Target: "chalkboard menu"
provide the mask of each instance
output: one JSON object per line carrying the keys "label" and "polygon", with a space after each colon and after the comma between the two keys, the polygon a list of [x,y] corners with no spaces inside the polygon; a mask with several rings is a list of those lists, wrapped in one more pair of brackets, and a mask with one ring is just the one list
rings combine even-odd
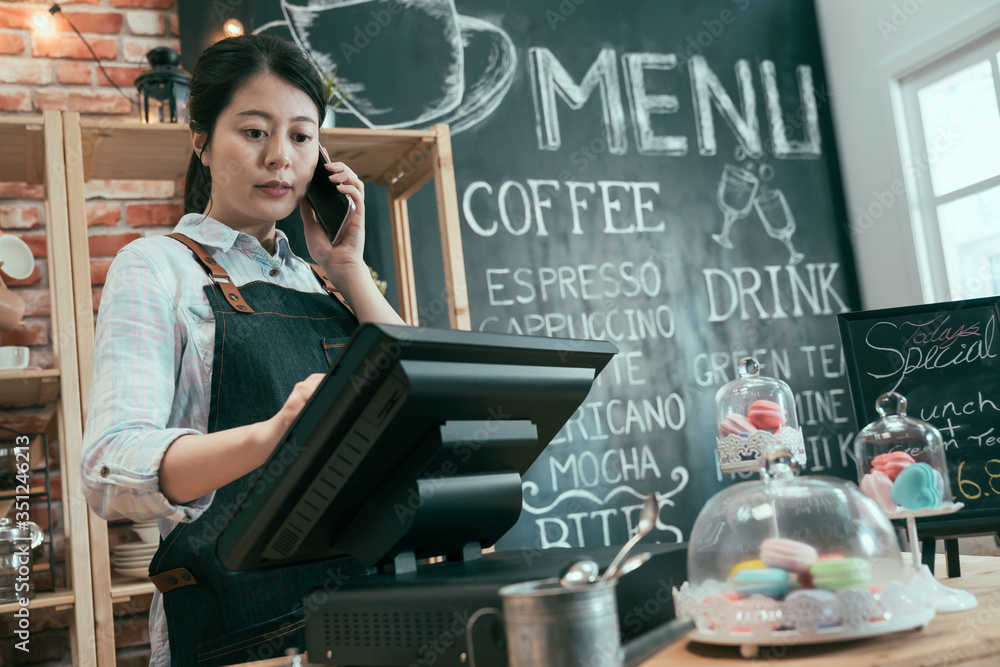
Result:
{"label": "chalkboard menu", "polygon": [[[697,513],[711,495],[737,478],[718,471],[714,396],[747,354],[756,356],[764,374],[784,379],[794,390],[809,461],[806,472],[856,478],[851,452],[855,423],[835,316],[859,307],[815,9],[809,0],[390,0],[251,0],[223,5],[180,0],[181,31],[187,68],[228,18],[239,18],[247,28],[296,40],[324,68],[334,67],[346,99],[335,117],[339,126],[419,129],[440,121],[450,123],[473,329],[527,335],[611,340],[620,350],[586,401],[526,474],[521,521],[500,541],[499,548],[587,547],[623,543],[635,529],[643,497],[654,489],[663,496],[655,538],[665,542],[686,541]],[[440,254],[433,198],[420,192],[410,203],[421,325],[447,326],[440,299]],[[369,209],[368,229],[389,226],[385,205],[374,198]]]}
{"label": "chalkboard menu", "polygon": [[856,413],[863,425],[878,418],[875,408],[876,399],[884,392],[895,391],[907,397],[907,415],[930,423],[942,432],[954,501],[966,504],[956,517],[967,521],[981,519],[983,525],[1000,526],[1000,341],[997,330],[1000,319],[1000,299],[990,298],[846,314],[839,317]]}

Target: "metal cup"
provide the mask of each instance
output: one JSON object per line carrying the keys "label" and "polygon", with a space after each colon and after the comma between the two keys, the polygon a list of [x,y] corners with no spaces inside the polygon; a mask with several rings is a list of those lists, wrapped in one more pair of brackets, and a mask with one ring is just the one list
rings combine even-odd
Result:
{"label": "metal cup", "polygon": [[32,598],[34,594],[34,585],[32,573],[33,550],[42,544],[44,533],[38,525],[30,521],[15,525],[8,517],[0,518],[0,603],[16,601],[20,598]]}
{"label": "metal cup", "polygon": [[622,667],[623,661],[618,620],[615,580],[571,588],[562,587],[558,579],[548,579],[506,586],[500,589],[506,633],[509,667]]}

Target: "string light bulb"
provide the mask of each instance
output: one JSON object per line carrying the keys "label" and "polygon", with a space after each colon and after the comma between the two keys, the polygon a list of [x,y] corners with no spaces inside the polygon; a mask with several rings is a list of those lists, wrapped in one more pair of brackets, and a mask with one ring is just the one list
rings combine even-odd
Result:
{"label": "string light bulb", "polygon": [[232,17],[224,23],[223,30],[226,37],[236,37],[244,34],[244,27],[241,21]]}
{"label": "string light bulb", "polygon": [[55,27],[52,14],[48,11],[39,11],[32,17],[31,22],[32,27],[35,32],[45,34],[53,32]]}

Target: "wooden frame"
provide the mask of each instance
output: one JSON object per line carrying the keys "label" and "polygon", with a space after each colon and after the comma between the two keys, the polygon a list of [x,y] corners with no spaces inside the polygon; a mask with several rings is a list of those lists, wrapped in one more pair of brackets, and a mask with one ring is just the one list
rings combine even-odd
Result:
{"label": "wooden frame", "polygon": [[[48,607],[73,610],[70,634],[74,665],[92,664],[95,633],[93,591],[89,578],[91,572],[88,511],[79,474],[83,429],[78,356],[75,348],[74,277],[71,267],[63,128],[60,111],[46,111],[41,118],[0,118],[0,145],[4,145],[5,159],[0,167],[0,181],[44,183],[45,199],[44,203],[51,307],[51,337],[56,370],[0,372],[0,393],[19,392],[28,397],[21,404],[46,400],[56,403],[55,425],[59,443],[68,590],[38,594],[29,605],[29,609]],[[0,605],[0,615],[18,609],[18,603]],[[58,394],[54,392],[53,381],[58,381]]]}
{"label": "wooden frame", "polygon": [[[363,181],[385,186],[389,194],[389,207],[401,317],[411,325],[419,324],[414,264],[412,254],[407,200],[433,179],[435,184],[450,326],[457,329],[471,329],[450,137],[447,125],[437,125],[430,130],[324,129],[320,137],[333,159],[349,163]],[[76,344],[80,362],[79,393],[84,414],[88,403],[93,361],[94,329],[86,216],[85,182],[91,179],[178,180],[184,177],[192,151],[190,132],[186,126],[149,125],[81,119],[78,112],[63,113],[69,228],[68,241],[71,248],[76,310]],[[90,540],[96,638],[97,665],[115,665],[113,604],[154,591],[151,583],[112,580],[109,555],[107,523],[90,511]]]}

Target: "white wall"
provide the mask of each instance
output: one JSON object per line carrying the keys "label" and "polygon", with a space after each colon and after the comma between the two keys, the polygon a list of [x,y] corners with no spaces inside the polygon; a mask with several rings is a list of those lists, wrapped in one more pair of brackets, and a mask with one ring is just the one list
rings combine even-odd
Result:
{"label": "white wall", "polygon": [[[996,0],[816,0],[833,112],[850,223],[855,232],[854,245],[863,303],[865,309],[909,305],[934,300],[923,291],[909,206],[903,199],[892,194],[905,184],[899,150],[897,124],[893,117],[892,92],[895,80],[946,53],[1000,27],[1000,3]],[[879,204],[887,202],[882,215],[863,218],[861,211],[879,212]]]}

